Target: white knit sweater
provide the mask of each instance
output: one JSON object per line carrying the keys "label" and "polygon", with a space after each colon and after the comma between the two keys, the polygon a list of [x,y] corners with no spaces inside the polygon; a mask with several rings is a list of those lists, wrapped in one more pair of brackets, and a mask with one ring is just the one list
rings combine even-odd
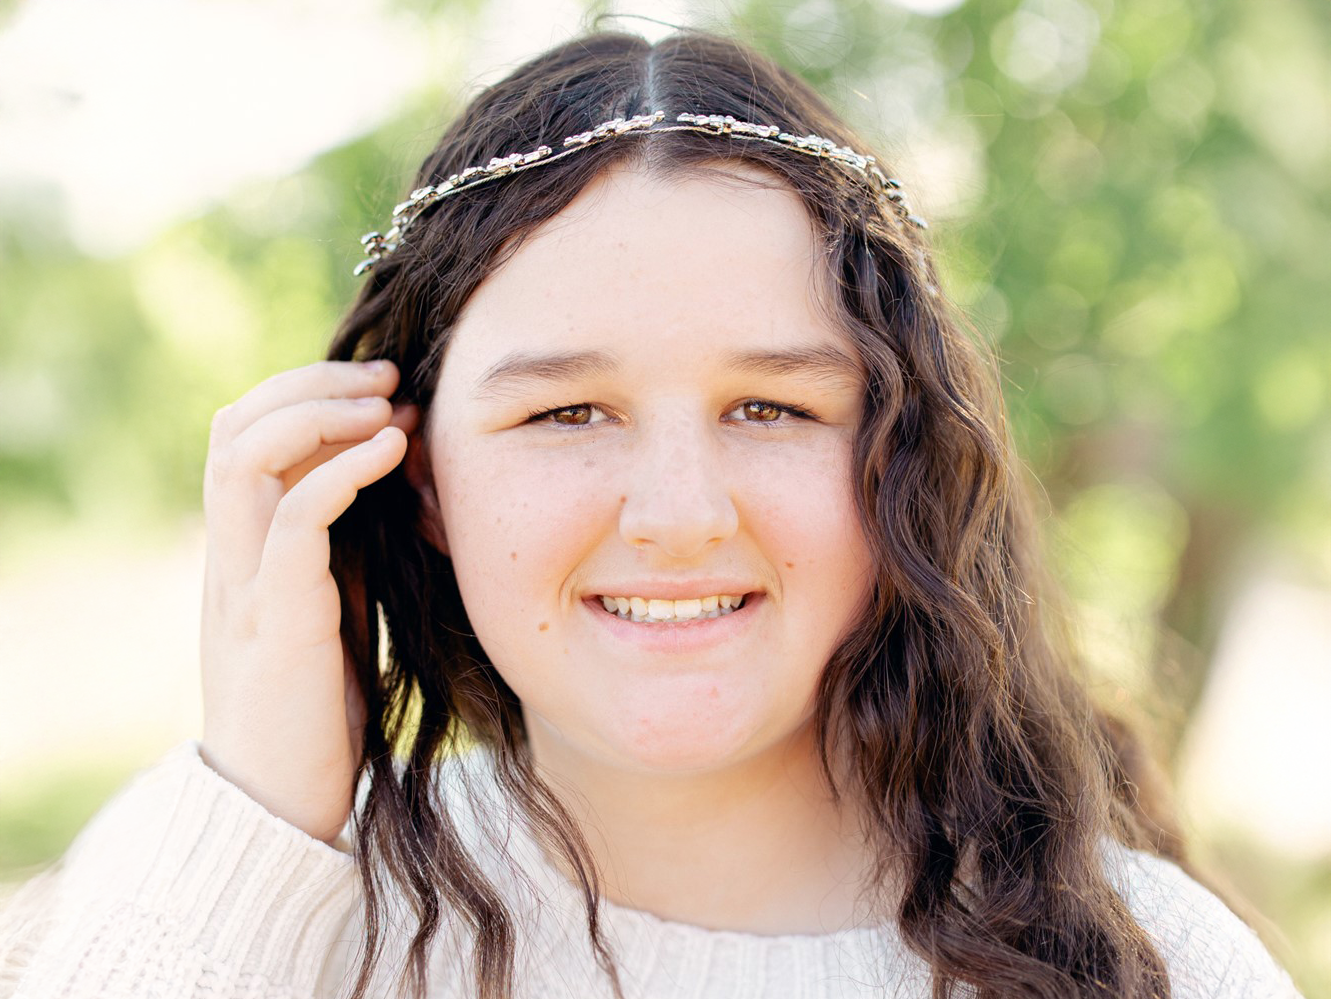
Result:
{"label": "white knit sweater", "polygon": [[[363,909],[352,858],[279,820],[201,762],[196,744],[184,743],[135,780],[98,814],[57,867],[26,885],[0,912],[0,997],[31,999],[160,999],[334,997],[344,993],[355,970]],[[927,967],[903,946],[892,926],[855,928],[823,936],[766,936],[705,930],[607,904],[604,919],[628,999],[682,999],[928,997]],[[591,956],[581,903],[518,823],[509,823],[485,772],[487,754],[478,752],[443,768],[450,808],[474,855],[521,915],[516,984],[520,995],[549,999],[597,999],[612,994]],[[1107,858],[1112,879],[1167,961],[1177,999],[1296,998],[1296,990],[1250,930],[1217,899],[1167,861],[1113,847]],[[429,999],[470,995],[466,934],[450,927],[431,954]],[[386,974],[377,980],[372,995],[387,997],[400,994]],[[391,931],[390,967],[410,934]]]}

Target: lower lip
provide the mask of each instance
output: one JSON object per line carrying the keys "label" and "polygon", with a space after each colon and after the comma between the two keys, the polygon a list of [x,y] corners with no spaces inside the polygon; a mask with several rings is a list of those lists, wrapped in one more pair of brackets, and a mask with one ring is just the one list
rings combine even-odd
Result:
{"label": "lower lip", "polygon": [[679,622],[637,623],[623,619],[605,610],[597,596],[582,601],[589,614],[615,638],[644,651],[671,653],[686,653],[702,651],[735,639],[744,633],[753,623],[764,600],[763,593],[746,594],[742,607],[728,614],[714,618],[705,618]]}

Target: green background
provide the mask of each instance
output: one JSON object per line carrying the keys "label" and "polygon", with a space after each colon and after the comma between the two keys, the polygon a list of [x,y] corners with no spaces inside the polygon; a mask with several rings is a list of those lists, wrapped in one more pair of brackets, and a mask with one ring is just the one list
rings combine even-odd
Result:
{"label": "green background", "polygon": [[[1331,584],[1331,116],[1331,13],[1323,0],[1029,0],[1023,4],[974,2],[931,16],[880,3],[827,0],[798,4],[753,1],[695,14],[691,23],[737,33],[814,82],[890,160],[923,135],[962,162],[961,180],[929,204],[930,184],[905,183],[923,192],[947,292],[1003,357],[1002,376],[1020,452],[1047,490],[1049,547],[1083,621],[1086,653],[1106,689],[1152,707],[1161,746],[1170,755],[1187,733],[1235,587],[1259,553],[1307,586]],[[359,233],[385,220],[423,152],[468,88],[465,79],[425,86],[372,132],[320,155],[295,174],[223,191],[209,210],[172,224],[146,245],[111,260],[81,254],[48,204],[10,192],[0,199],[0,573],[19,580],[49,550],[112,534],[149,547],[199,515],[199,486],[211,413],[272,372],[316,358],[353,293]],[[1293,857],[1233,826],[1200,828],[1199,851],[1271,920],[1266,935],[1308,996],[1331,995],[1331,853]],[[17,878],[57,855],[88,816],[141,760],[110,745],[98,758],[9,775],[0,798],[0,880]],[[411,4],[420,22],[466,26],[487,4]],[[1326,795],[1327,759],[1307,761],[1310,794]],[[1331,649],[1309,650],[1331,670]]]}

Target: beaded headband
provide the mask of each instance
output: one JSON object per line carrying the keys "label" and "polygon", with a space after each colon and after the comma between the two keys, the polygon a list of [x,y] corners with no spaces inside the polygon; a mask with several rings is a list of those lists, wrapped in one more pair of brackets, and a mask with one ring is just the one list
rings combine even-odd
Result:
{"label": "beaded headband", "polygon": [[353,271],[358,277],[397,250],[410,227],[432,206],[450,194],[558,160],[581,149],[624,134],[684,131],[771,143],[839,164],[867,180],[894,209],[900,225],[907,223],[924,230],[928,223],[913,213],[905,198],[899,181],[884,174],[873,156],[861,154],[816,135],[799,136],[772,126],[740,121],[729,115],[679,114],[674,125],[653,127],[665,118],[663,110],[648,114],[608,120],[587,131],[566,138],[559,153],[544,144],[530,152],[492,158],[485,166],[472,166],[436,185],[419,188],[394,209],[390,227],[386,233],[369,232],[360,240],[367,256]]}

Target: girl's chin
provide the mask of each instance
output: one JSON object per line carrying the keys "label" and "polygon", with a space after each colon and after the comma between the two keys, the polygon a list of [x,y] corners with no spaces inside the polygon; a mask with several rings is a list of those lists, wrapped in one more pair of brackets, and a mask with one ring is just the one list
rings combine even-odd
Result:
{"label": "girl's chin", "polygon": [[641,774],[674,775],[682,776],[722,770],[743,760],[754,752],[756,732],[734,724],[735,719],[674,719],[667,716],[638,716],[634,724],[607,727],[601,718],[593,725],[576,732],[571,726],[561,726],[557,736],[539,721],[534,729],[529,717],[528,729],[538,756],[583,758],[594,765]]}
{"label": "girl's chin", "polygon": [[549,705],[538,721],[528,707],[529,725],[537,752],[546,747],[553,754],[578,756],[601,765],[644,774],[687,775],[728,769],[783,745],[786,753],[793,740],[801,741],[810,724],[810,707],[793,701],[766,702],[762,684],[728,683],[720,676],[705,680],[677,677],[666,683],[632,685],[619,691],[602,689],[605,697]]}
{"label": "girl's chin", "polygon": [[639,716],[636,724],[602,733],[600,739],[608,755],[626,769],[662,775],[685,775],[721,771],[741,763],[759,753],[772,741],[770,733],[754,719],[737,718],[733,712],[726,717],[695,713],[689,718],[673,718],[668,715]]}
{"label": "girl's chin", "polygon": [[664,776],[678,776],[699,775],[721,771],[742,761],[746,754],[738,752],[715,751],[705,748],[681,744],[656,744],[649,746],[624,746],[615,753],[623,768],[640,773]]}

